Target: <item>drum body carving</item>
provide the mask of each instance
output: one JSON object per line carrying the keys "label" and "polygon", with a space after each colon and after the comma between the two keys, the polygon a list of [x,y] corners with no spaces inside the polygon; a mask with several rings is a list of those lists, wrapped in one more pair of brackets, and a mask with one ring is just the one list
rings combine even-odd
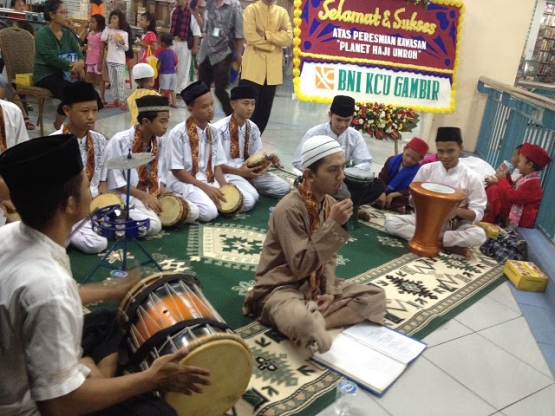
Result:
{"label": "drum body carving", "polygon": [[122,210],[124,208],[124,204],[123,200],[119,194],[112,192],[108,192],[110,193],[101,194],[95,197],[92,201],[90,207],[90,212],[93,213],[99,209],[114,205],[119,205]]}
{"label": "drum body carving", "polygon": [[118,322],[125,335],[125,340],[132,355],[126,366],[144,369],[148,368],[157,357],[173,353],[185,347],[190,351],[179,364],[205,368],[211,372],[211,386],[203,386],[203,394],[186,395],[177,393],[166,393],[164,398],[176,411],[178,415],[218,416],[223,414],[236,403],[247,388],[251,377],[253,360],[251,352],[243,340],[231,330],[201,292],[195,276],[168,272],[162,272],[145,278],[131,289],[120,305],[118,316]]}
{"label": "drum body carving", "polygon": [[219,210],[220,214],[227,216],[232,217],[242,211],[243,207],[243,195],[233,184],[227,184],[219,188],[226,198],[226,202],[220,202],[220,206]]}
{"label": "drum body carving", "polygon": [[160,205],[162,206],[162,211],[159,216],[163,227],[175,227],[182,226],[186,222],[189,212],[189,207],[187,202],[182,198],[172,193],[167,193],[159,198]]}
{"label": "drum body carving", "polygon": [[439,235],[452,210],[458,207],[465,198],[465,194],[460,190],[444,185],[434,183],[422,182],[414,182],[409,185],[416,214],[416,225],[415,234],[408,244],[409,250],[413,253],[425,257],[436,257],[440,253],[439,240]]}

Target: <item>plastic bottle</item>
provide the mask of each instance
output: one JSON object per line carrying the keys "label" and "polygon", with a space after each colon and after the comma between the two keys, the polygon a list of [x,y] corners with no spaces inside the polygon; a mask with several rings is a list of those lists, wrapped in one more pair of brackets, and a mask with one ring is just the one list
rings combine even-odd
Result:
{"label": "plastic bottle", "polygon": [[356,384],[349,380],[342,380],[337,383],[336,389],[335,412],[336,416],[346,416],[350,415],[350,412],[353,407],[354,397],[356,396],[358,388],[357,388]]}

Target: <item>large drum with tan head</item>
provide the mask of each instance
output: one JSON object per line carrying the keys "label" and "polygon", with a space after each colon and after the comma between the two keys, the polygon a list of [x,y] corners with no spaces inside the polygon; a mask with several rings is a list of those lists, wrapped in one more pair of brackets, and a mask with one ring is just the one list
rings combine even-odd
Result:
{"label": "large drum with tan head", "polygon": [[416,215],[416,225],[415,234],[408,244],[409,250],[415,254],[425,257],[434,257],[438,256],[440,251],[439,242],[439,236],[441,231],[451,212],[459,206],[466,196],[461,190],[445,185],[427,182],[412,182],[409,187],[412,197]]}
{"label": "large drum with tan head", "polygon": [[242,338],[233,332],[204,296],[194,275],[168,272],[161,272],[145,278],[131,289],[121,303],[118,315],[118,322],[125,335],[124,339],[131,354],[124,366],[132,370],[149,368],[158,357],[187,348],[190,352],[178,363],[185,366],[194,366],[208,369],[211,373],[211,386],[202,386],[203,393],[190,396],[178,393],[166,392],[164,398],[168,404],[174,408],[179,416],[221,416],[235,405],[247,388],[252,374],[253,358],[249,348]]}

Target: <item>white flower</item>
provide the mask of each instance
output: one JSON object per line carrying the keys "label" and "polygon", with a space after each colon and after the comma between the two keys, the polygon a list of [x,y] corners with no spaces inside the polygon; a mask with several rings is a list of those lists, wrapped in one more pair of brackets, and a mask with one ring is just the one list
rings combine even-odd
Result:
{"label": "white flower", "polygon": [[244,296],[253,288],[255,284],[255,283],[254,279],[250,281],[243,281],[239,282],[239,286],[236,286],[232,287],[232,290],[237,291],[239,296]]}

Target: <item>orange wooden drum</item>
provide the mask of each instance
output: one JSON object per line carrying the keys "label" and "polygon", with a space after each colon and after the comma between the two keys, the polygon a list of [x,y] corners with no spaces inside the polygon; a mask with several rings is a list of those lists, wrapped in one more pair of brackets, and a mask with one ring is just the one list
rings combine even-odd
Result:
{"label": "orange wooden drum", "polygon": [[415,254],[426,257],[436,257],[440,253],[439,242],[439,235],[451,211],[457,207],[466,197],[463,191],[448,186],[434,183],[424,182],[414,182],[409,185],[414,205],[416,216],[416,225],[415,234],[408,244],[409,250]]}
{"label": "orange wooden drum", "polygon": [[176,352],[185,347],[190,351],[179,364],[205,368],[211,371],[211,386],[203,386],[203,394],[190,396],[177,393],[166,393],[164,398],[176,411],[178,415],[191,415],[218,416],[223,414],[236,403],[247,388],[252,374],[252,354],[244,341],[231,330],[201,292],[195,276],[168,272],[162,272],[145,278],[131,289],[120,305],[118,323],[125,334],[125,339],[131,355],[127,366],[147,369],[157,357]]}

